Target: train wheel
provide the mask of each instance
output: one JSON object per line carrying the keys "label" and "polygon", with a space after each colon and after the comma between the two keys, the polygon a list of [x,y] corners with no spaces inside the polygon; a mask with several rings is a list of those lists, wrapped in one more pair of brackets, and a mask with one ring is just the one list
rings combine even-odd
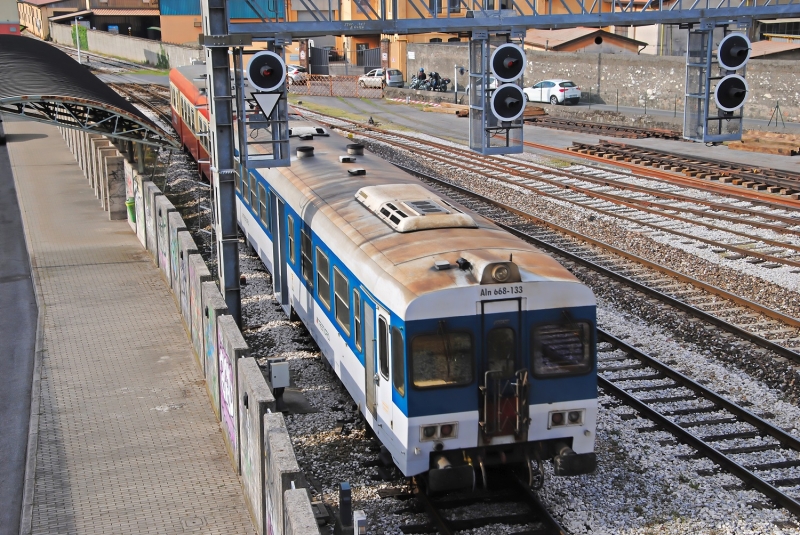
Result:
{"label": "train wheel", "polygon": [[545,478],[544,471],[543,462],[538,452],[536,452],[535,459],[531,459],[529,453],[526,453],[526,462],[528,471],[529,485],[533,490],[539,490],[543,487]]}

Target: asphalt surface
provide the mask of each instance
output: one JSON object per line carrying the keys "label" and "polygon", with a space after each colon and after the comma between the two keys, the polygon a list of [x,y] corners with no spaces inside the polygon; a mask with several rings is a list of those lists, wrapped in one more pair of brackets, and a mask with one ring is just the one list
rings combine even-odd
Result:
{"label": "asphalt surface", "polygon": [[[2,369],[3,384],[0,393],[0,502],[0,535],[16,535],[19,531],[30,414],[31,392],[37,321],[37,308],[31,276],[30,264],[7,146],[0,145],[0,349],[0,365]],[[7,143],[25,142],[8,135]]]}

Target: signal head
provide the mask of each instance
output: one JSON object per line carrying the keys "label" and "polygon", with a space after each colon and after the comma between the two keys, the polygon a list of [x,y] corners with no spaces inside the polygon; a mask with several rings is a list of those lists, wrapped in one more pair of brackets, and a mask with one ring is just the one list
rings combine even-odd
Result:
{"label": "signal head", "polygon": [[742,107],[747,99],[749,90],[746,80],[742,76],[735,74],[724,76],[718,83],[714,92],[714,99],[717,106],[720,110],[727,112],[732,112]]}
{"label": "signal head", "polygon": [[525,54],[522,48],[512,43],[507,43],[500,46],[493,52],[490,63],[492,73],[500,82],[511,82],[521,77],[524,72],[527,62]]}
{"label": "signal head", "polygon": [[247,69],[250,85],[256,89],[262,91],[274,91],[282,86],[286,77],[286,67],[281,57],[277,54],[271,51],[262,51],[255,54],[251,59]]}
{"label": "signal head", "polygon": [[732,33],[723,38],[719,45],[717,56],[719,65],[723,69],[730,71],[734,71],[741,68],[746,64],[750,57],[751,51],[751,42],[745,34],[737,33]]}
{"label": "signal head", "polygon": [[495,90],[491,97],[490,103],[492,112],[499,120],[508,122],[516,120],[523,114],[525,107],[525,97],[521,88],[515,84],[503,84]]}

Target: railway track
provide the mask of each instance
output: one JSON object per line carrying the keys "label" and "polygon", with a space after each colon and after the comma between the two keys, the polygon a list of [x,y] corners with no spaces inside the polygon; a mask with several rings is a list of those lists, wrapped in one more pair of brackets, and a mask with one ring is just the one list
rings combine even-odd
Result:
{"label": "railway track", "polygon": [[[672,434],[680,441],[696,449],[698,455],[709,458],[721,469],[736,476],[748,487],[756,489],[773,502],[800,517],[800,480],[795,469],[800,467],[800,440],[769,422],[774,415],[768,414],[758,415],[737,404],[608,333],[598,329],[598,382],[600,387],[654,423],[654,428],[639,428],[640,432],[664,430]],[[765,462],[762,454],[767,452],[770,460]]]}
{"label": "railway track", "polygon": [[673,130],[653,128],[646,128],[595,122],[568,118],[549,116],[534,116],[532,117],[524,117],[524,121],[532,125],[561,130],[592,134],[598,134],[631,139],[658,138],[663,139],[678,140],[682,139],[681,133]]}
{"label": "railway track", "polygon": [[110,83],[109,86],[123,96],[136,103],[145,107],[153,113],[166,125],[171,127],[171,113],[169,92],[167,88],[153,84],[117,83]]}
{"label": "railway track", "polygon": [[566,531],[548,511],[535,492],[517,475],[508,471],[491,473],[498,480],[489,488],[468,493],[452,494],[438,497],[428,495],[422,485],[415,486],[413,496],[416,500],[417,508],[409,507],[397,512],[424,512],[430,520],[426,523],[406,524],[400,527],[402,534],[437,533],[441,535],[454,535],[459,532],[477,529],[499,524],[507,526],[524,526],[521,531],[503,531],[512,535],[565,535]]}
{"label": "railway track", "polygon": [[596,156],[615,161],[623,161],[680,173],[690,177],[719,182],[757,191],[763,191],[800,200],[800,173],[760,167],[759,168],[713,159],[688,157],[683,155],[633,146],[618,142],[601,140],[599,144],[591,144],[575,142],[569,150],[579,154]]}

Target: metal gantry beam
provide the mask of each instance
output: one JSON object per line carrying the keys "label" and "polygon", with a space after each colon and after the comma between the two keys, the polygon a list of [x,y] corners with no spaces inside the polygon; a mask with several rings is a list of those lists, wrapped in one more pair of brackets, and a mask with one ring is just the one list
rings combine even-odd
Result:
{"label": "metal gantry beam", "polygon": [[[282,35],[292,38],[302,38],[326,35],[414,34],[433,32],[458,33],[484,30],[491,31],[515,28],[537,28],[541,29],[583,26],[593,27],[691,23],[704,19],[735,19],[745,17],[756,19],[770,19],[800,16],[800,0],[491,0],[387,0],[355,1],[352,20],[341,19],[341,11],[330,10],[330,0],[276,0],[271,16],[260,16],[254,11],[252,17],[259,21],[230,23],[230,34],[248,34],[258,38]],[[291,11],[292,5],[296,10],[310,14],[314,21],[291,22],[283,15]],[[404,15],[398,17],[401,7]]]}

